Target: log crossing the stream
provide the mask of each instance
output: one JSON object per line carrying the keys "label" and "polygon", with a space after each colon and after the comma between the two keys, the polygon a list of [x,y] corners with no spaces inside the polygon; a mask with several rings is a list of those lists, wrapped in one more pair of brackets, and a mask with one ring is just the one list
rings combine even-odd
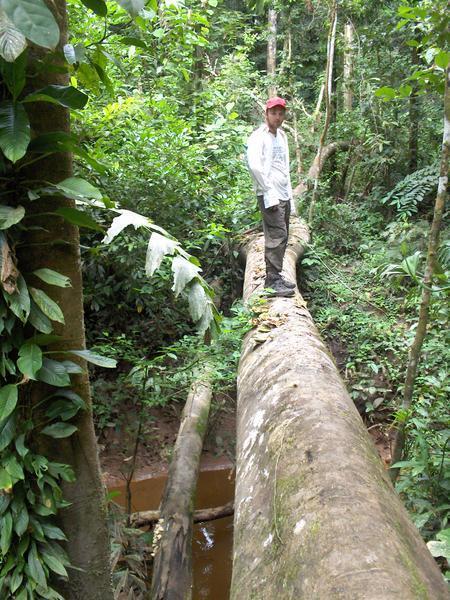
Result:
{"label": "log crossing the stream", "polygon": [[[330,354],[322,341],[299,292],[294,297],[269,299],[266,306],[260,304],[257,325],[244,339],[238,374],[237,457],[232,588],[231,600],[263,600],[284,599],[307,600],[443,600],[449,597],[442,575],[393,488],[369,435],[347,391]],[[245,303],[264,286],[264,240],[256,235],[248,245],[244,292]],[[289,243],[285,258],[285,271],[289,278],[295,279],[296,264],[308,240],[308,228],[296,217],[292,217]]]}

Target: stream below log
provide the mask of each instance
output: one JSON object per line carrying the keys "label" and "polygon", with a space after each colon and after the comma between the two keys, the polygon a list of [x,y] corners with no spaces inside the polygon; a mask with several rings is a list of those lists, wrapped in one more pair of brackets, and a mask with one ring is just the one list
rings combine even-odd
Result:
{"label": "stream below log", "polygon": [[[193,600],[228,600],[231,579],[233,526],[233,516],[208,522],[195,524],[193,538],[193,561],[194,577]],[[223,457],[219,459],[209,459],[202,462],[198,482],[195,509],[211,508],[223,505],[234,499],[234,474],[232,462]],[[158,510],[168,473],[156,473],[152,470],[140,469],[131,483],[132,511]],[[109,491],[116,491],[120,494],[113,500],[124,507],[126,491],[124,482],[114,477],[108,483]]]}

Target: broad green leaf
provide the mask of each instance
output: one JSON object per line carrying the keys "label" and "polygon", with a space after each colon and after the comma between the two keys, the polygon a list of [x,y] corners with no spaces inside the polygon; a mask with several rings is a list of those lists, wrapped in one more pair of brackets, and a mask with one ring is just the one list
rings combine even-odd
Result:
{"label": "broad green leaf", "polygon": [[47,523],[42,522],[41,525],[43,531],[46,537],[51,539],[62,540],[67,540],[66,536],[60,528],[55,526],[48,523]]}
{"label": "broad green leaf", "polygon": [[79,364],[69,360],[64,360],[59,362],[61,362],[61,363],[64,367],[67,373],[72,374],[80,374],[84,372],[84,370]]}
{"label": "broad green leaf", "polygon": [[79,227],[83,227],[95,230],[96,231],[103,231],[103,228],[89,215],[85,212],[74,208],[68,207],[60,207],[54,212],[63,217],[67,221]]}
{"label": "broad green leaf", "polygon": [[9,496],[5,494],[0,494],[0,516],[4,514],[10,503],[10,496]]}
{"label": "broad green leaf", "polygon": [[34,301],[32,301],[30,313],[28,319],[29,323],[37,330],[45,334],[49,334],[53,331],[53,327],[50,320],[45,315],[38,307]]}
{"label": "broad green leaf", "polygon": [[71,390],[60,390],[48,399],[54,399],[49,405],[46,414],[50,419],[54,419],[58,418],[66,421],[70,419],[82,409],[84,410],[86,407],[85,403],[81,397]]}
{"label": "broad green leaf", "polygon": [[48,472],[51,476],[56,478],[60,478],[67,482],[75,482],[76,478],[74,471],[69,465],[61,463],[50,462],[48,465]]}
{"label": "broad green leaf", "polygon": [[13,573],[10,580],[10,589],[13,594],[14,594],[21,584],[23,579],[23,569],[19,567],[17,567]]}
{"label": "broad green leaf", "polygon": [[108,244],[124,229],[129,225],[133,225],[136,230],[140,227],[149,228],[150,222],[148,218],[129,210],[115,210],[121,215],[114,218],[103,240],[103,243]]}
{"label": "broad green leaf", "polygon": [[43,0],[0,0],[0,6],[19,31],[28,39],[34,43],[45,48],[52,49],[56,47],[59,41],[60,33],[58,25],[53,15],[47,7]]}
{"label": "broad green leaf", "polygon": [[49,384],[50,385],[58,387],[65,387],[70,385],[70,378],[64,366],[60,362],[44,357],[43,360],[43,365],[37,374],[38,380]]}
{"label": "broad green leaf", "polygon": [[92,10],[94,13],[101,17],[105,17],[107,14],[107,8],[106,3],[102,0],[81,0],[84,5],[88,8]]}
{"label": "broad green leaf", "polygon": [[0,103],[0,147],[6,157],[14,163],[20,159],[25,155],[30,139],[30,125],[28,116],[22,104],[7,100]]}
{"label": "broad green leaf", "polygon": [[8,206],[4,205],[0,205],[0,230],[4,230],[7,229],[21,221],[25,215],[25,210],[23,206],[13,207]]}
{"label": "broad green leaf", "polygon": [[147,249],[146,258],[145,269],[147,277],[151,277],[156,270],[160,267],[163,259],[166,255],[173,255],[179,247],[179,243],[175,240],[172,240],[156,232],[153,232],[150,237]]}
{"label": "broad green leaf", "polygon": [[37,372],[42,368],[42,351],[38,345],[31,343],[26,343],[21,346],[19,350],[19,357],[17,361],[17,365],[19,369],[24,375],[30,379],[35,380],[37,379]]}
{"label": "broad green leaf", "polygon": [[30,288],[30,293],[33,299],[44,314],[50,319],[57,322],[64,324],[64,316],[61,309],[58,304],[49,297],[43,290],[31,287]]}
{"label": "broad green leaf", "polygon": [[412,86],[408,85],[403,85],[398,88],[398,93],[400,97],[405,98],[410,96],[412,92]]}
{"label": "broad green leaf", "polygon": [[145,0],[117,0],[118,4],[128,12],[131,16],[135,16],[144,8],[145,4]]}
{"label": "broad green leaf", "polygon": [[67,400],[59,399],[52,402],[49,408],[47,409],[45,414],[51,419],[59,418],[64,421],[67,421],[74,417],[80,409],[80,407]]}
{"label": "broad green leaf", "polygon": [[88,362],[102,367],[109,368],[115,368],[117,365],[117,361],[111,358],[99,355],[89,350],[72,350],[68,353],[84,358]]}
{"label": "broad green leaf", "polygon": [[63,438],[68,437],[77,431],[77,427],[71,424],[63,422],[58,422],[44,428],[41,433],[49,436],[55,438]]}
{"label": "broad green leaf", "polygon": [[172,289],[175,293],[177,297],[185,287],[192,279],[198,275],[201,270],[201,268],[195,265],[186,259],[180,256],[176,256],[172,262],[172,269],[174,276],[174,284]]}
{"label": "broad green leaf", "polygon": [[15,408],[17,404],[18,398],[18,392],[17,385],[12,384],[8,384],[0,389],[0,422],[6,419],[12,413]]}
{"label": "broad green leaf", "polygon": [[438,53],[435,57],[435,64],[439,67],[443,69],[446,69],[449,64],[450,60],[450,52],[447,52],[442,50],[438,52]]}
{"label": "broad green leaf", "polygon": [[8,492],[10,491],[13,485],[12,479],[9,473],[4,468],[0,468],[0,490],[5,490]]}
{"label": "broad green leaf", "polygon": [[16,430],[16,418],[14,413],[9,416],[6,421],[0,422],[0,452],[4,450],[11,442],[14,438]]}
{"label": "broad green leaf", "polygon": [[19,514],[15,516],[14,523],[14,530],[18,536],[22,536],[28,528],[29,520],[29,515],[25,504],[21,510],[20,510]]}
{"label": "broad green leaf", "polygon": [[47,552],[43,549],[41,553],[43,560],[50,570],[64,577],[68,577],[67,571],[62,563],[56,558],[51,554]]}
{"label": "broad green leaf", "polygon": [[388,100],[393,99],[397,97],[397,93],[395,89],[390,87],[384,86],[375,91],[375,96],[378,97]]}
{"label": "broad green leaf", "polygon": [[17,282],[18,291],[12,294],[7,294],[3,291],[4,298],[9,308],[22,322],[26,322],[30,313],[31,307],[30,297],[26,283],[22,275],[18,275]]}
{"label": "broad green leaf", "polygon": [[24,443],[25,439],[25,435],[21,433],[15,440],[15,445],[17,452],[21,458],[24,458],[29,452],[28,448],[25,447]]}
{"label": "broad green leaf", "polygon": [[87,89],[92,91],[98,94],[99,88],[99,77],[97,71],[89,64],[85,63],[81,63],[77,70],[77,77],[83,84]]}
{"label": "broad green leaf", "polygon": [[12,534],[12,530],[13,522],[11,513],[7,512],[2,518],[0,538],[0,549],[3,555],[6,556],[8,552],[10,546]]}
{"label": "broad green leaf", "polygon": [[130,46],[134,46],[139,47],[147,50],[147,46],[143,40],[139,38],[135,37],[128,36],[124,36],[120,38],[119,37],[118,41],[123,44]]}
{"label": "broad green leaf", "polygon": [[[19,31],[2,10],[0,10],[0,56],[9,63],[13,63],[23,52],[25,49],[27,44],[25,36]],[[14,100],[17,96],[13,92]]]}
{"label": "broad green leaf", "polygon": [[53,85],[49,85],[28,95],[23,100],[23,102],[30,102],[45,101],[57,104],[72,109],[82,109],[86,104],[88,100],[88,96],[73,86]]}
{"label": "broad green leaf", "polygon": [[13,478],[16,480],[24,480],[24,474],[22,466],[18,463],[17,458],[13,455],[3,463],[5,468],[11,476]]}
{"label": "broad green leaf", "polygon": [[56,184],[55,187],[63,191],[66,195],[75,199],[81,199],[85,198],[88,199],[101,200],[103,196],[102,192],[97,188],[84,179],[79,177],[70,177]]}
{"label": "broad green leaf", "polygon": [[40,560],[37,552],[36,543],[32,542],[30,550],[28,553],[28,558],[27,562],[29,570],[30,575],[34,581],[45,589],[47,588],[46,577]]}
{"label": "broad green leaf", "polygon": [[14,568],[15,564],[14,556],[10,552],[8,556],[8,557],[0,572],[0,577],[2,577],[9,573],[13,568]]}
{"label": "broad green leaf", "polygon": [[51,269],[46,268],[43,268],[33,271],[34,276],[35,275],[45,282],[51,285],[64,288],[71,287],[70,278],[62,274]]}
{"label": "broad green leaf", "polygon": [[40,346],[44,346],[49,345],[62,340],[62,337],[57,335],[52,334],[46,335],[48,334],[34,334],[33,336],[25,340],[25,343],[32,343],[36,344]]}

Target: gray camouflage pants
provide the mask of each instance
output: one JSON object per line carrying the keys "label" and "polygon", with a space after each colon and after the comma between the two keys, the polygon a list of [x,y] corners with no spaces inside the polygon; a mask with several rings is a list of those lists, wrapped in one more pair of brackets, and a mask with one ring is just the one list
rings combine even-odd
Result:
{"label": "gray camouflage pants", "polygon": [[273,210],[264,208],[263,196],[258,196],[258,204],[262,215],[265,240],[265,250],[266,278],[272,280],[277,278],[281,272],[283,264],[283,260],[287,244],[289,231],[289,221],[291,209],[290,205],[290,201],[281,201]]}

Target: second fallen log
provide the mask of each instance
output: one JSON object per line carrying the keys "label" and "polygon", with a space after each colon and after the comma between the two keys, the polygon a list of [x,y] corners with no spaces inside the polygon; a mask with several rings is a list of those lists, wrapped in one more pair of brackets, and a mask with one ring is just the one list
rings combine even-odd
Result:
{"label": "second fallen log", "polygon": [[160,518],[155,529],[154,540],[155,555],[151,591],[151,600],[187,600],[191,598],[192,592],[192,539],[194,499],[198,476],[201,451],[211,403],[212,392],[210,372],[206,367],[202,374],[191,387],[182,416],[182,420],[177,438],[160,509]]}

